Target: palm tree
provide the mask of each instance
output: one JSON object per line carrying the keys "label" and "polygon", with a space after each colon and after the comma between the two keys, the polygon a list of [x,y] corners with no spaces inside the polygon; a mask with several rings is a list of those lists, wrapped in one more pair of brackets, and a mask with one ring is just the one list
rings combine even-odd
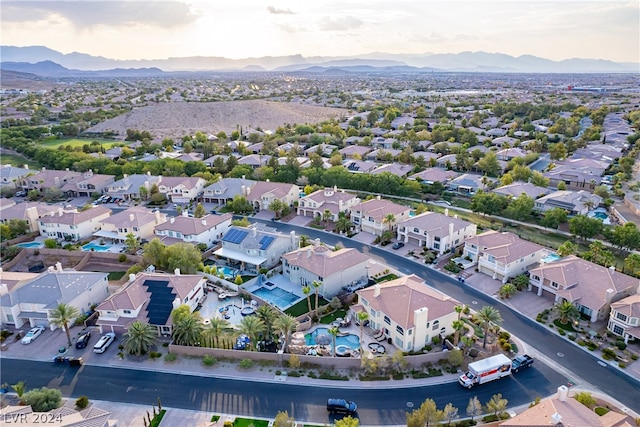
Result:
{"label": "palm tree", "polygon": [[283,335],[285,339],[283,347],[283,351],[286,352],[290,338],[291,334],[296,331],[298,325],[298,321],[292,315],[284,314],[275,319],[274,323],[274,327],[277,331]]}
{"label": "palm tree", "polygon": [[576,306],[570,301],[564,300],[563,302],[556,304],[552,309],[558,314],[560,323],[565,324],[578,318],[580,313]]}
{"label": "palm tree", "polygon": [[384,223],[388,224],[390,232],[392,229],[393,222],[397,219],[395,217],[391,212],[384,217],[383,222]]}
{"label": "palm tree", "polygon": [[338,221],[336,222],[335,229],[336,231],[344,233],[348,233],[351,229],[353,226],[353,224],[349,219],[344,212],[340,212]]}
{"label": "palm tree", "polygon": [[65,331],[68,341],[68,346],[71,346],[71,339],[69,329],[69,322],[79,316],[80,312],[77,308],[64,303],[59,303],[49,314],[49,320],[50,324],[56,327],[61,327]]}
{"label": "palm tree", "polygon": [[156,341],[157,335],[157,329],[152,325],[138,321],[135,321],[129,325],[124,335],[123,350],[129,354],[141,355],[145,353],[153,347]]}
{"label": "palm tree", "polygon": [[200,343],[204,326],[199,315],[193,313],[189,315],[180,317],[177,322],[173,326],[173,336],[174,342],[178,345],[194,346]]}
{"label": "palm tree", "polygon": [[264,304],[258,307],[256,314],[259,319],[264,323],[265,327],[266,337],[271,338],[273,330],[273,324],[279,314],[269,305]]}
{"label": "palm tree", "polygon": [[333,347],[332,356],[335,357],[336,355],[336,338],[339,333],[340,333],[339,328],[334,326],[328,329],[328,333],[331,335],[332,339]]}
{"label": "palm tree", "polygon": [[318,305],[319,301],[319,289],[322,285],[322,283],[314,280],[312,283],[312,285],[315,290],[315,315],[316,319],[318,317],[319,309]]}
{"label": "palm tree", "polygon": [[311,315],[312,310],[311,305],[311,300],[310,298],[311,288],[307,285],[302,288],[302,291],[305,296],[306,296],[308,304],[308,311],[310,317]]}
{"label": "palm tree", "polygon": [[221,318],[215,317],[210,319],[210,323],[204,327],[204,329],[202,333],[203,339],[207,346],[212,347],[219,348],[219,341],[221,337],[228,335],[232,328],[227,320]]}
{"label": "palm tree", "polygon": [[261,319],[256,316],[247,316],[242,318],[241,322],[238,326],[238,330],[243,334],[247,336],[250,340],[250,345],[249,343],[251,349],[255,348],[255,343],[259,335],[265,331],[265,327],[264,323]]}
{"label": "palm tree", "polygon": [[501,323],[502,319],[500,314],[498,310],[491,306],[483,306],[476,314],[477,318],[480,322],[480,326],[482,327],[484,333],[483,342],[483,348],[486,348],[486,342],[489,329],[491,325]]}
{"label": "palm tree", "polygon": [[628,257],[624,259],[624,271],[631,275],[636,275],[637,270],[640,269],[640,255],[638,254],[633,253],[628,256]]}
{"label": "palm tree", "polygon": [[323,211],[322,218],[324,222],[328,222],[331,219],[332,215],[331,211],[328,209],[326,209]]}
{"label": "palm tree", "polygon": [[454,330],[454,346],[458,347],[457,346],[459,339],[459,335],[460,331],[464,329],[464,324],[461,320],[461,315],[464,310],[465,310],[466,306],[464,305],[458,305],[454,307],[454,309],[457,314],[457,320],[452,323],[452,326]]}
{"label": "palm tree", "polygon": [[365,311],[361,311],[357,313],[357,318],[359,322],[360,326],[360,345],[362,349],[363,341],[363,330],[365,321],[369,319],[369,314]]}
{"label": "palm tree", "polygon": [[310,240],[309,236],[305,235],[300,235],[299,238],[299,246],[301,247],[305,247],[309,245],[310,245]]}

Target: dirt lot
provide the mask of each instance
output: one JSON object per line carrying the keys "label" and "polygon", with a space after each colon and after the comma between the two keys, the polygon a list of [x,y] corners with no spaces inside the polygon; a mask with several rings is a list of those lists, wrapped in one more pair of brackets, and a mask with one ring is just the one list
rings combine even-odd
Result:
{"label": "dirt lot", "polygon": [[209,103],[179,103],[161,104],[137,108],[127,113],[89,128],[86,132],[103,132],[107,130],[114,130],[124,137],[127,129],[148,131],[158,140],[166,138],[179,139],[186,135],[192,135],[198,131],[214,135],[223,130],[228,134],[239,126],[245,129],[258,127],[265,130],[273,130],[286,124],[314,124],[322,121],[347,115],[348,111],[343,109],[259,100],[246,100]]}

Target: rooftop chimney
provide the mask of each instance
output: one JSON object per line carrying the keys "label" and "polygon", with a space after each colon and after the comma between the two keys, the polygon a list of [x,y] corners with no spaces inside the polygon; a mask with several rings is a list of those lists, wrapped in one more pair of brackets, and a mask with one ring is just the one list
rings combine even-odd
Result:
{"label": "rooftop chimney", "polygon": [[135,279],[136,275],[132,273],[133,274],[129,274],[129,282],[133,282]]}
{"label": "rooftop chimney", "polygon": [[311,256],[312,251],[310,245],[308,248],[307,246],[306,254],[307,258],[310,258]]}
{"label": "rooftop chimney", "polygon": [[24,170],[25,169],[29,169],[29,167],[26,163],[25,165],[23,165]]}
{"label": "rooftop chimney", "polygon": [[8,286],[4,283],[0,283],[0,296],[8,293]]}
{"label": "rooftop chimney", "polygon": [[175,217],[171,217],[170,219],[170,223],[173,224],[175,221]]}
{"label": "rooftop chimney", "polygon": [[130,213],[129,215],[129,219],[132,223],[135,219],[135,215],[132,213]]}
{"label": "rooftop chimney", "polygon": [[373,296],[376,297],[380,296],[381,288],[380,284],[375,284],[374,287],[374,292]]}
{"label": "rooftop chimney", "polygon": [[207,224],[206,219],[202,219],[202,221],[201,221],[203,226],[206,226]]}
{"label": "rooftop chimney", "polygon": [[123,178],[126,178],[124,179],[128,178],[128,174],[124,173],[126,174],[123,174]]}
{"label": "rooftop chimney", "polygon": [[445,208],[444,213],[445,216],[449,216],[449,209],[447,208]]}
{"label": "rooftop chimney", "polygon": [[182,211],[181,216],[186,217],[188,217],[188,210],[186,209]]}
{"label": "rooftop chimney", "polygon": [[320,245],[320,240],[321,239],[318,238],[314,239],[314,245],[315,247],[319,247]]}
{"label": "rooftop chimney", "polygon": [[562,385],[557,388],[557,398],[558,400],[563,402],[567,401],[568,395],[568,393],[569,389],[564,385]]}
{"label": "rooftop chimney", "polygon": [[59,207],[58,210],[59,217],[60,216],[64,215],[63,214],[63,207]]}
{"label": "rooftop chimney", "polygon": [[174,309],[178,308],[181,304],[181,299],[178,297],[176,297],[172,303],[173,309]]}
{"label": "rooftop chimney", "polygon": [[175,268],[174,273],[174,275],[179,276],[180,276],[180,270],[179,268]]}
{"label": "rooftop chimney", "polygon": [[63,271],[62,264],[60,262],[56,262],[55,267],[57,271],[57,272],[62,273]]}

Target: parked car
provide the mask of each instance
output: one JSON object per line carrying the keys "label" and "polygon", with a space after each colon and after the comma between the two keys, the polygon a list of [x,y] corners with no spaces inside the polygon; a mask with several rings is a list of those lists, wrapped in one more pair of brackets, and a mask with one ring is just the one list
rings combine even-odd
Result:
{"label": "parked car", "polygon": [[393,244],[392,248],[395,250],[402,248],[405,244],[402,242],[397,242]]}
{"label": "parked car", "polygon": [[81,349],[86,348],[92,334],[88,331],[78,337],[75,346],[77,349]]}
{"label": "parked car", "polygon": [[66,364],[73,367],[78,367],[82,365],[83,364],[83,360],[84,359],[80,358],[71,357],[67,356],[58,355],[53,358],[54,363],[59,364]]}
{"label": "parked car", "polygon": [[351,415],[355,414],[357,411],[357,406],[355,402],[344,400],[346,399],[328,399],[327,404],[327,409],[329,413],[341,413]]}
{"label": "parked car", "polygon": [[112,344],[116,337],[115,333],[111,332],[110,332],[103,335],[94,346],[93,351],[100,354],[105,352],[107,348]]}
{"label": "parked car", "polygon": [[22,338],[21,343],[24,344],[29,344],[33,341],[39,336],[41,335],[45,328],[42,326],[36,326],[27,332],[27,334]]}
{"label": "parked car", "polygon": [[16,197],[25,197],[27,194],[27,192],[23,190],[19,190],[21,191],[17,191],[15,194]]}

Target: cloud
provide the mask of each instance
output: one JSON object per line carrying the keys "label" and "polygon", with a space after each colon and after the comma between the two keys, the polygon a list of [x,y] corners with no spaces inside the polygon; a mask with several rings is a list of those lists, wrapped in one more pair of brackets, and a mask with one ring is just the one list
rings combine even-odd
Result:
{"label": "cloud", "polygon": [[326,31],[345,31],[357,28],[361,26],[363,22],[353,16],[344,16],[346,17],[335,18],[325,17],[320,20],[319,25],[321,30]]}
{"label": "cloud", "polygon": [[12,22],[22,23],[48,19],[53,16],[63,17],[69,21],[77,28],[87,28],[100,25],[107,26],[118,26],[136,24],[147,25],[168,28],[180,27],[195,21],[197,17],[191,10],[188,4],[178,1],[137,1],[133,2],[121,1],[83,1],[29,1],[5,1],[2,5],[2,22]]}
{"label": "cloud", "polygon": [[274,14],[283,14],[294,15],[295,13],[289,9],[280,9],[273,6],[267,6],[267,9],[269,13]]}

